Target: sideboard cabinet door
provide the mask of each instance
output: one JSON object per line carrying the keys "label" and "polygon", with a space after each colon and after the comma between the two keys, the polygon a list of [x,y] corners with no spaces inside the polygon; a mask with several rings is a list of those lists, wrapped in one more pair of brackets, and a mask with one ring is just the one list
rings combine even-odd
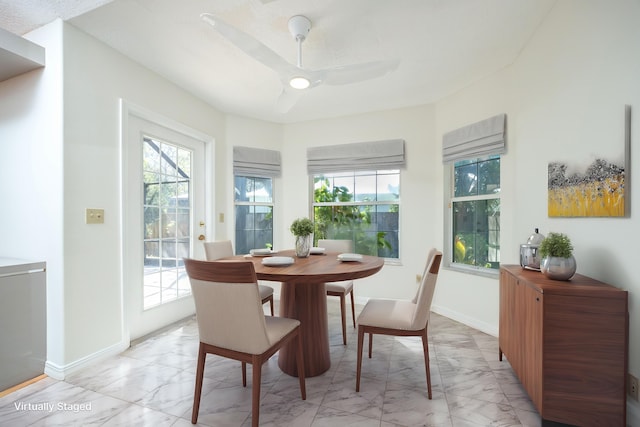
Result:
{"label": "sideboard cabinet door", "polygon": [[500,278],[500,310],[499,343],[500,360],[502,360],[502,353],[506,355],[513,369],[519,377],[522,384],[539,412],[542,408],[542,385],[540,380],[542,371],[542,293],[503,269]]}
{"label": "sideboard cabinet door", "polygon": [[542,356],[543,310],[542,293],[524,283],[520,282],[518,289],[518,295],[519,317],[521,325],[520,330],[521,334],[519,340],[522,344],[523,352],[523,362],[521,380],[524,387],[527,391],[536,408],[542,408],[542,384],[540,380],[542,377]]}
{"label": "sideboard cabinet door", "polygon": [[628,293],[605,283],[577,274],[569,281],[553,281],[538,272],[523,269],[518,265],[501,266],[500,276],[499,357],[505,355],[542,418],[544,426],[547,422],[589,427],[626,426],[626,380],[628,345]]}

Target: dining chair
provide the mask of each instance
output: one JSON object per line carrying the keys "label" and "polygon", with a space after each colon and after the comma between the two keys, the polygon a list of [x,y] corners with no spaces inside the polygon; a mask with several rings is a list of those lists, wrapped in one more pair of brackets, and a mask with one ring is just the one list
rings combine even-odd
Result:
{"label": "dining chair", "polygon": [[199,342],[194,399],[191,423],[197,424],[202,389],[205,364],[207,353],[240,361],[242,366],[242,383],[246,388],[246,363],[252,364],[252,426],[257,427],[259,423],[259,414],[262,365],[279,349],[290,342],[296,345],[296,363],[302,400],[306,400],[306,391],[302,339],[299,320],[294,319],[264,315],[260,298],[255,270],[252,262],[243,260],[233,261],[204,261],[184,258],[185,267],[188,274],[195,303]]}
{"label": "dining chair", "polygon": [[[326,292],[328,296],[338,296],[340,299],[342,327],[343,344],[347,346],[346,335],[346,307],[345,300],[347,294],[350,294],[351,302],[353,325],[355,329],[356,325],[355,310],[353,288],[353,283],[352,279],[347,281],[331,282],[326,282]],[[318,241],[318,247],[321,247],[330,252],[349,253],[353,251],[352,246],[352,240],[320,239]]]}
{"label": "dining chair", "polygon": [[[224,240],[222,241],[218,241],[204,242],[205,256],[207,261],[214,261],[221,258],[230,257],[234,255],[232,243],[230,240]],[[271,316],[274,316],[274,289],[270,286],[259,284],[258,286],[262,304],[269,302]]]}
{"label": "dining chair", "polygon": [[419,336],[422,340],[426,372],[428,398],[432,400],[432,393],[429,360],[427,329],[429,321],[430,310],[442,257],[442,252],[432,249],[428,254],[426,266],[417,293],[413,300],[371,299],[367,302],[358,319],[357,371],[356,376],[356,392],[360,390],[360,385],[362,361],[362,354],[365,334],[369,334],[369,359],[372,355],[372,348],[373,334],[377,334],[397,336]]}

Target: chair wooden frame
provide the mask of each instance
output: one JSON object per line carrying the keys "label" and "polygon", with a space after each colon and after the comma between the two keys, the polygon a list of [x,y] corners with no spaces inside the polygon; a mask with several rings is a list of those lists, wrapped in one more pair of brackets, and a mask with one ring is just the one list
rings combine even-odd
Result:
{"label": "chair wooden frame", "polygon": [[[261,300],[262,304],[269,302],[271,316],[274,316],[274,300],[273,293],[268,296],[264,298]],[[264,285],[258,285],[261,286],[266,286]]]}
{"label": "chair wooden frame", "polygon": [[[374,334],[397,336],[420,336],[422,341],[428,393],[428,398],[432,400],[432,391],[429,359],[428,338],[427,331],[429,322],[427,321],[424,328],[412,330],[389,328],[358,324],[358,331],[357,360],[356,387],[356,392],[359,392],[362,366],[362,354],[365,334],[369,335],[368,357],[372,358],[372,343]],[[428,273],[437,274],[440,267],[442,255],[440,252],[434,255],[429,268]]]}
{"label": "chair wooden frame", "polygon": [[[242,366],[242,383],[246,388],[246,364],[252,364],[252,426],[257,427],[259,423],[260,393],[262,365],[276,352],[285,345],[292,341],[296,341],[296,352],[297,370],[302,400],[306,400],[306,392],[303,349],[300,326],[299,325],[260,354],[253,354],[216,346],[200,341],[198,355],[193,407],[191,423],[196,424],[198,418],[206,358],[207,354],[211,354],[240,361]],[[185,266],[190,278],[208,281],[214,281],[211,272],[215,269],[215,265],[224,265],[227,271],[215,275],[215,282],[238,283],[257,283],[254,267],[250,261],[242,262],[216,262],[185,259]],[[210,267],[206,264],[215,264]]]}
{"label": "chair wooden frame", "polygon": [[[333,290],[327,289],[326,294],[329,296],[336,296],[340,298],[341,317],[342,327],[343,345],[347,345],[346,334],[346,295],[350,294],[353,327],[356,328],[355,304],[354,299],[353,284],[352,282],[350,291],[345,288],[341,290]],[[336,250],[339,246],[344,246],[342,252],[351,252],[352,242],[347,240],[319,239],[317,244],[321,247],[327,247],[331,250]],[[339,286],[339,282],[334,283]]]}
{"label": "chair wooden frame", "polygon": [[353,286],[350,291],[346,292],[340,291],[331,291],[327,289],[327,296],[336,296],[340,298],[341,318],[342,326],[343,344],[347,346],[346,335],[346,293],[350,294],[352,317],[353,323],[353,327],[356,328],[355,307],[353,290]]}
{"label": "chair wooden frame", "polygon": [[[220,241],[203,242],[207,261],[213,261],[225,257],[229,257],[234,255],[232,244],[230,240],[224,240]],[[266,285],[258,285],[261,292],[271,289],[270,294],[262,299],[262,304],[269,302],[270,312],[271,316],[274,316],[274,305],[273,288]]]}
{"label": "chair wooden frame", "polygon": [[230,350],[214,346],[200,342],[197,365],[196,381],[191,423],[196,425],[198,417],[202,388],[205,363],[207,354],[212,354],[231,359],[237,360],[242,362],[242,382],[244,387],[246,387],[246,367],[247,363],[252,365],[252,427],[258,427],[259,423],[260,392],[261,388],[261,368],[264,363],[283,346],[293,339],[297,340],[297,357],[298,371],[302,400],[306,400],[306,389],[304,371],[302,342],[299,338],[299,328],[297,328],[267,350],[264,353],[257,355]]}
{"label": "chair wooden frame", "polygon": [[368,354],[370,359],[372,356],[372,335],[376,334],[396,336],[419,336],[422,340],[425,363],[428,394],[428,398],[432,400],[432,393],[430,371],[427,329],[427,327],[417,331],[412,331],[377,327],[365,326],[359,326],[358,331],[358,347],[357,368],[356,391],[359,392],[360,388],[360,384],[362,360],[362,351],[365,333],[369,335],[369,350]]}

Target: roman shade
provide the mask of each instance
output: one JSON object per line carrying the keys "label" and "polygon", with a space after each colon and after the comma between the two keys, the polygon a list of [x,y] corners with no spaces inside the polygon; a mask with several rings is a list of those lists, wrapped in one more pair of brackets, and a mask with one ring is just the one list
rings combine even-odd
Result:
{"label": "roman shade", "polygon": [[281,169],[281,159],[279,151],[239,146],[233,146],[233,169],[234,175],[239,175],[257,177],[275,177],[280,175]]}
{"label": "roman shade", "polygon": [[506,114],[500,114],[490,118],[477,122],[449,132],[443,135],[443,162],[446,163],[464,159],[469,159],[504,153],[505,149]]}
{"label": "roman shade", "polygon": [[394,140],[388,140],[325,146],[307,148],[307,172],[312,175],[318,173],[360,170],[398,169],[405,166],[404,140],[398,139]]}

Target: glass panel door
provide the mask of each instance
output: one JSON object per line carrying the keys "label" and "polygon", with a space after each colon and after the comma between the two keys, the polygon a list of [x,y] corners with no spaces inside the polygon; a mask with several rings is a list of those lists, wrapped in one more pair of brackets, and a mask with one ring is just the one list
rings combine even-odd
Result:
{"label": "glass panel door", "polygon": [[144,298],[143,309],[147,309],[170,302],[190,294],[190,285],[184,268],[183,257],[190,257],[191,237],[191,173],[192,151],[151,137],[144,137],[143,142],[143,215],[144,227],[143,231],[144,257]]}
{"label": "glass panel door", "polygon": [[125,335],[133,340],[196,313],[190,291],[190,284],[183,265],[184,257],[201,259],[205,256],[201,240],[205,239],[205,208],[208,204],[205,177],[206,141],[212,141],[205,136],[198,140],[198,132],[143,111],[141,115],[129,113],[126,118],[126,139],[123,144],[123,302]]}

